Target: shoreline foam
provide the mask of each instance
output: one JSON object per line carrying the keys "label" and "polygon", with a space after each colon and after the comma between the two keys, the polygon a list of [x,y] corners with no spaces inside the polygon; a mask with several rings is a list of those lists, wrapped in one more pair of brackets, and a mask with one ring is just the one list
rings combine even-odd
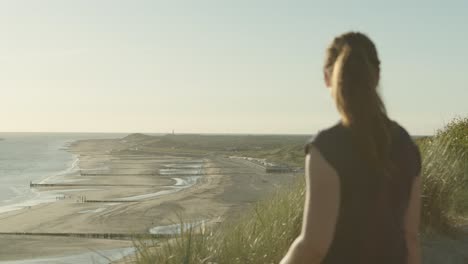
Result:
{"label": "shoreline foam", "polygon": [[[34,206],[46,203],[56,202],[57,198],[60,194],[69,192],[75,190],[71,189],[52,191],[40,191],[35,188],[32,188],[28,186],[23,186],[24,189],[30,188],[26,191],[22,192],[18,191],[16,196],[6,200],[0,201],[3,205],[0,205],[0,215],[8,212],[25,209]],[[79,170],[79,155],[73,154],[68,151],[72,156],[72,161],[67,164],[66,168],[57,172],[50,176],[46,176],[39,180],[39,183],[67,183],[76,181],[80,181],[80,179],[66,179],[66,177]]]}

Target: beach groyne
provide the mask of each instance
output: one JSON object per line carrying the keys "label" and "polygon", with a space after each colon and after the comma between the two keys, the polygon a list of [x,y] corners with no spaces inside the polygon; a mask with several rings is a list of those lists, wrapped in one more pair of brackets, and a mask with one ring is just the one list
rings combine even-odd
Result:
{"label": "beach groyne", "polygon": [[237,172],[233,172],[211,173],[187,173],[189,174],[179,173],[162,174],[158,173],[150,174],[127,173],[81,173],[81,176],[134,176],[149,176],[170,177],[177,177],[198,176],[207,176],[224,175],[228,175],[249,174],[253,174],[250,172],[244,172],[241,171]]}
{"label": "beach groyne", "polygon": [[84,199],[83,203],[136,203],[141,201],[131,200],[92,200]]}
{"label": "beach groyne", "polygon": [[172,235],[164,234],[138,233],[74,233],[44,232],[0,232],[0,235],[24,236],[43,236],[64,237],[87,238],[101,239],[124,240],[132,240],[136,238],[164,238],[169,237]]}
{"label": "beach groyne", "polygon": [[150,184],[146,185],[142,184],[77,184],[57,183],[30,183],[30,187],[32,188],[43,187],[149,187],[147,188],[156,187],[166,186],[168,185],[162,184]]}

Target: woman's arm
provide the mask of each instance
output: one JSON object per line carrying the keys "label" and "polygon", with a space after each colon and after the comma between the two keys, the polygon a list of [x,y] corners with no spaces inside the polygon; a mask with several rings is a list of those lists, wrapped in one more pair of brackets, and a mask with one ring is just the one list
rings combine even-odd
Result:
{"label": "woman's arm", "polygon": [[299,236],[293,243],[285,256],[280,263],[283,264],[293,264],[306,263],[310,264],[319,263],[323,260],[333,239],[339,207],[340,195],[340,188],[338,175],[335,171],[322,156],[316,148],[312,146],[309,150],[309,154],[306,157],[305,167],[306,175],[306,194],[303,219],[302,230]]}
{"label": "woman's arm", "polygon": [[405,218],[405,233],[408,250],[408,264],[420,264],[421,262],[420,244],[419,237],[419,231],[421,199],[421,176],[419,176],[414,179],[412,186],[409,203]]}

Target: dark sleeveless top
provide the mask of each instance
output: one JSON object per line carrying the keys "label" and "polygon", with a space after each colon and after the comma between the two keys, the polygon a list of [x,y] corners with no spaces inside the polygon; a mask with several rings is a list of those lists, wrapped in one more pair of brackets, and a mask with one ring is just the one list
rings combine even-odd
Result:
{"label": "dark sleeveless top", "polygon": [[403,264],[407,262],[407,250],[404,229],[404,219],[414,178],[419,175],[421,167],[421,159],[418,149],[405,129],[393,121],[391,152],[390,156],[395,169],[390,177],[374,172],[370,167],[360,156],[352,143],[350,129],[340,123],[328,129],[322,131],[304,147],[307,154],[310,144],[314,145],[325,159],[335,170],[339,177],[340,185],[340,206],[333,241],[322,263],[327,264],[352,264],[356,263]]}

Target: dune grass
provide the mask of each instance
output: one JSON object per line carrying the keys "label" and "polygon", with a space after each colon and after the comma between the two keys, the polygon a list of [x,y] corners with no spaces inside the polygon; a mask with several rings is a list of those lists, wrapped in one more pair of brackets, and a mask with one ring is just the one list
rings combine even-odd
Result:
{"label": "dune grass", "polygon": [[292,242],[299,234],[302,217],[304,190],[304,184],[302,180],[293,185],[272,195],[270,199],[258,202],[255,206],[242,216],[224,222],[219,226],[204,232],[197,227],[183,229],[181,235],[168,240],[155,247],[150,247],[141,242],[136,243],[138,254],[136,263],[178,263],[264,263],[278,263]]}
{"label": "dune grass", "polygon": [[[292,242],[299,233],[301,225],[304,194],[304,180],[299,175],[297,183],[275,193],[267,200],[262,201],[239,219],[226,221],[219,226],[208,231],[202,232],[196,228],[190,228],[183,230],[181,234],[165,242],[163,240],[157,247],[148,246],[144,243],[136,243],[138,253],[136,262],[141,264],[158,263],[176,264],[209,263],[278,263]],[[419,141],[423,162],[422,177],[423,183],[422,232],[429,233],[453,233],[460,217],[468,213],[468,177],[467,173],[468,159],[468,118],[460,118],[452,121],[445,128],[438,131],[434,137],[423,139]]]}
{"label": "dune grass", "polygon": [[422,227],[424,232],[452,233],[460,221],[468,212],[468,117],[455,119],[445,126],[445,128],[438,131],[434,137],[429,138],[422,140],[419,144],[422,156],[423,193],[422,202]]}

